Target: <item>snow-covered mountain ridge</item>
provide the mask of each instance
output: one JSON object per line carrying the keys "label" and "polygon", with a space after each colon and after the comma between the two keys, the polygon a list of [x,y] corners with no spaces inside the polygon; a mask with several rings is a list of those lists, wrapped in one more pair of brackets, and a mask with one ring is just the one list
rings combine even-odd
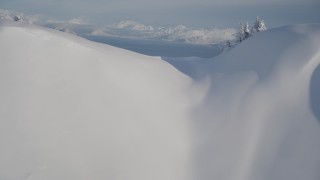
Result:
{"label": "snow-covered mountain ridge", "polygon": [[143,24],[132,20],[124,20],[114,24],[102,26],[93,25],[87,22],[81,17],[63,21],[45,18],[39,15],[27,15],[19,12],[0,9],[0,20],[4,20],[15,21],[15,17],[26,23],[39,25],[48,27],[62,31],[75,34],[84,37],[88,35],[98,37],[113,37],[134,39],[147,40],[154,40],[180,43],[205,45],[222,44],[229,40],[234,40],[236,35],[236,30],[233,28],[192,28],[181,25],[160,27]]}
{"label": "snow-covered mountain ridge", "polygon": [[[153,39],[164,40],[172,42],[178,42],[194,44],[217,44],[224,43],[229,40],[230,42],[236,38],[236,30],[232,28],[213,28],[205,29],[197,28],[199,29],[189,28],[182,25],[178,25],[171,27],[153,27],[149,25],[145,25],[134,21],[126,20],[127,21],[122,21],[117,24],[104,29],[100,29],[100,35],[105,36],[109,36],[113,34],[115,36],[125,36],[133,38],[136,36],[136,38],[138,37],[146,39]],[[123,30],[127,33],[123,34],[118,31]],[[95,35],[95,32],[92,33]]]}
{"label": "snow-covered mountain ridge", "polygon": [[320,94],[320,25],[298,25],[279,28],[260,33],[246,40],[234,48],[212,59],[167,59],[173,66],[159,58],[146,56],[103,44],[95,43],[76,36],[46,28],[18,23],[3,23],[0,27],[0,145],[0,179],[66,180],[75,179],[164,180],[207,180],[211,179],[230,180],[288,180],[297,179],[318,180],[320,176]]}

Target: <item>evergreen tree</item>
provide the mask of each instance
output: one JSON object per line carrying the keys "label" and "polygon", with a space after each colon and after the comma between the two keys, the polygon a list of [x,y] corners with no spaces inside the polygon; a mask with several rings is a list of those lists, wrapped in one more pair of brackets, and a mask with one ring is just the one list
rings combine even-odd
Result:
{"label": "evergreen tree", "polygon": [[252,36],[254,32],[259,32],[267,30],[267,28],[265,24],[263,19],[262,19],[257,16],[256,20],[251,28],[248,23],[247,21],[244,25],[244,23],[240,23],[240,27],[238,32],[237,35],[236,43],[239,43],[248,38]]}
{"label": "evergreen tree", "polygon": [[237,41],[238,43],[242,42],[245,38],[245,27],[243,23],[240,23],[240,26],[239,31],[237,35]]}
{"label": "evergreen tree", "polygon": [[237,40],[238,43],[241,42],[246,39],[250,37],[251,35],[251,31],[249,26],[247,22],[245,23],[247,24],[240,23],[240,27],[237,37],[238,35]]}
{"label": "evergreen tree", "polygon": [[267,28],[263,19],[262,19],[257,16],[252,28],[252,32],[259,32],[267,30]]}
{"label": "evergreen tree", "polygon": [[247,21],[244,27],[244,31],[245,39],[249,38],[251,36],[251,32],[250,28],[248,24],[248,23]]}

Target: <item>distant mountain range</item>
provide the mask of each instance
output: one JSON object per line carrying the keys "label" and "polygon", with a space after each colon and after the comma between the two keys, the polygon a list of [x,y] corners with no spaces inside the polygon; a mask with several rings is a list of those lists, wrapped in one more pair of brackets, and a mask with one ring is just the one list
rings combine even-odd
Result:
{"label": "distant mountain range", "polygon": [[132,20],[125,20],[115,24],[102,26],[93,25],[87,22],[81,17],[72,19],[65,21],[55,20],[37,15],[26,15],[19,12],[0,9],[0,19],[14,21],[15,17],[19,17],[19,20],[29,23],[40,25],[82,36],[90,35],[94,36],[115,37],[146,40],[159,40],[163,41],[184,43],[191,44],[211,45],[224,43],[227,41],[234,40],[236,35],[236,30],[232,28],[192,28],[182,25],[157,27],[140,23]]}

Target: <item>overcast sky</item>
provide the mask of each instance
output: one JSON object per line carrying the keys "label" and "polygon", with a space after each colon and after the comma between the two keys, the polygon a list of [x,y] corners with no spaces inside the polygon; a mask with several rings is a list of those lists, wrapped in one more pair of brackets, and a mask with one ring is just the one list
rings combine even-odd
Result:
{"label": "overcast sky", "polygon": [[252,22],[257,15],[263,18],[269,26],[274,27],[289,24],[314,23],[320,23],[320,0],[0,0],[0,8],[19,11],[28,14],[40,14],[61,20],[65,20],[79,17],[83,17],[87,22],[95,24],[108,24],[115,23],[122,20],[133,20],[144,23],[154,25],[170,25],[181,24],[196,27],[237,27],[239,21],[247,21]]}

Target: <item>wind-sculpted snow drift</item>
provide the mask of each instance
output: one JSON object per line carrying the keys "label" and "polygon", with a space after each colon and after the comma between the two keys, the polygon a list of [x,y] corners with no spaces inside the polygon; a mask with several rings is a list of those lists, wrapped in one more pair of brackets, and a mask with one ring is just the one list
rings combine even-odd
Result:
{"label": "wind-sculpted snow drift", "polygon": [[[320,176],[320,118],[319,101],[320,25],[305,25],[284,27],[257,34],[231,50],[215,58],[206,60],[188,59],[188,61],[174,61],[177,69],[159,58],[145,56],[106,45],[96,43],[71,35],[44,28],[16,23],[1,25],[0,32],[0,145],[0,179],[67,180],[107,179],[130,180],[256,180],[290,180],[295,179],[318,180]],[[192,66],[188,66],[187,62],[192,62]]]}

